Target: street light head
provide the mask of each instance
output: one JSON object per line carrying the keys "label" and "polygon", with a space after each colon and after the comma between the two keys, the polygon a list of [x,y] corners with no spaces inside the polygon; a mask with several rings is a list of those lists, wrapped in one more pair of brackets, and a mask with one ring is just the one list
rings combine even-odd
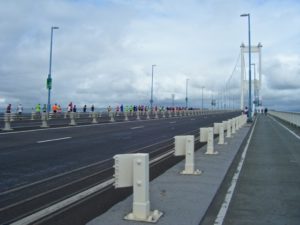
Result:
{"label": "street light head", "polygon": [[157,64],[153,64],[152,67],[155,67],[156,65]]}
{"label": "street light head", "polygon": [[244,17],[251,15],[248,13],[246,14],[242,14],[239,16]]}
{"label": "street light head", "polygon": [[52,29],[59,29],[59,27],[52,27]]}

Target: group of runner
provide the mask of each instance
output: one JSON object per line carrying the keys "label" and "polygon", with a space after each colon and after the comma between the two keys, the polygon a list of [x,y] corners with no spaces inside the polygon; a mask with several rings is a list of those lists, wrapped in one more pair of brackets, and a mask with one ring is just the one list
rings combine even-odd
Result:
{"label": "group of runner", "polygon": [[[184,107],[174,107],[154,106],[151,111],[151,106],[139,105],[126,105],[120,104],[122,105],[118,105],[114,108],[115,112],[130,112],[128,113],[140,111],[138,112],[157,111],[162,111],[166,110],[171,111],[179,111],[185,109]],[[46,113],[47,111],[47,105],[43,103],[43,107],[39,102],[35,107],[36,108],[31,110],[34,111],[38,114],[42,112]],[[62,108],[59,104],[55,103],[51,108],[51,112],[55,113],[61,113],[63,112]],[[66,111],[69,112],[77,112],[77,106],[71,102],[67,105]],[[16,111],[20,116],[23,112],[23,107],[20,103],[16,109]],[[11,113],[12,111],[12,105],[10,104],[9,103],[6,109],[6,113]],[[82,107],[82,112],[84,113],[88,111],[88,108],[86,104]],[[90,107],[90,112],[94,112],[96,107],[92,104]],[[114,109],[110,106],[107,107],[107,112],[112,112],[113,110]]]}

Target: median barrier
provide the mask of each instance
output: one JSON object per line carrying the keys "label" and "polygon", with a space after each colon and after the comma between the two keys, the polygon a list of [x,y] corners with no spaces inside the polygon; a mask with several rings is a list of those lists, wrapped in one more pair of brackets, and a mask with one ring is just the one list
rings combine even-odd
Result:
{"label": "median barrier", "polygon": [[174,155],[177,156],[183,156],[183,154],[186,158],[185,163],[185,169],[179,174],[188,175],[200,175],[202,172],[198,169],[195,170],[194,167],[194,136],[192,135],[179,135],[181,136],[176,136],[174,137],[175,141],[175,150]]}
{"label": "median barrier", "polygon": [[139,221],[156,223],[163,213],[157,210],[150,211],[149,186],[149,153],[137,153],[135,154],[123,154],[115,155],[114,158],[115,162],[114,167],[115,171],[114,175],[115,179],[114,187],[117,188],[129,187],[133,186],[133,197],[132,212],[128,214],[123,218],[126,220]]}

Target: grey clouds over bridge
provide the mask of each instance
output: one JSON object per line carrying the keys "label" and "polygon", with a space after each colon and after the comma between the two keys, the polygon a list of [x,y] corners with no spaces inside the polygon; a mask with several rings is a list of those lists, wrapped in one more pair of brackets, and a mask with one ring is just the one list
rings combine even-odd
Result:
{"label": "grey clouds over bridge", "polygon": [[[263,88],[262,92],[263,102],[266,106],[277,109],[299,110],[300,83],[297,78],[300,72],[299,33],[297,29],[300,19],[299,11],[300,5],[299,1],[204,1],[188,0],[143,1],[100,0],[76,1],[37,1],[29,0],[19,1],[0,1],[0,15],[1,19],[0,30],[0,108],[5,107],[8,103],[32,106],[39,102],[46,103],[47,99],[46,79],[48,74],[49,60],[50,30],[51,26],[60,26],[54,33],[52,79],[53,77],[52,101],[65,105],[71,100],[78,105],[85,104],[94,104],[104,106],[125,103],[148,104],[150,99],[151,65],[156,64],[154,75],[154,104],[171,104],[171,95],[175,94],[175,102],[184,106],[185,92],[185,81],[189,77],[189,100],[191,105],[201,106],[201,87],[204,86],[205,105],[209,107],[210,99],[220,97],[231,74],[242,42],[247,43],[247,28],[245,20],[240,18],[240,13],[251,13],[252,44],[262,43]],[[237,67],[233,74],[230,86],[232,96],[238,101],[240,71]]]}

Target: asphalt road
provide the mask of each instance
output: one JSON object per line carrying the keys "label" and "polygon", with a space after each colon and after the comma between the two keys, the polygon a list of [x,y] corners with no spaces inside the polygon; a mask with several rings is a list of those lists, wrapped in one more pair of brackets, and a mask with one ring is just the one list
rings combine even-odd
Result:
{"label": "asphalt road", "polygon": [[63,127],[6,133],[0,133],[0,193],[16,187],[34,182],[47,177],[52,176],[110,158],[119,153],[127,153],[160,142],[172,139],[176,135],[190,133],[204,126],[210,126],[215,122],[219,122],[233,117],[237,112],[233,113],[221,114],[203,116],[175,118],[144,121],[137,121],[76,126],[77,127]]}
{"label": "asphalt road", "polygon": [[293,135],[272,119],[261,115],[258,119],[249,147],[243,167],[241,171],[233,197],[223,224],[228,225],[272,224],[273,225],[300,225],[300,139]]}

